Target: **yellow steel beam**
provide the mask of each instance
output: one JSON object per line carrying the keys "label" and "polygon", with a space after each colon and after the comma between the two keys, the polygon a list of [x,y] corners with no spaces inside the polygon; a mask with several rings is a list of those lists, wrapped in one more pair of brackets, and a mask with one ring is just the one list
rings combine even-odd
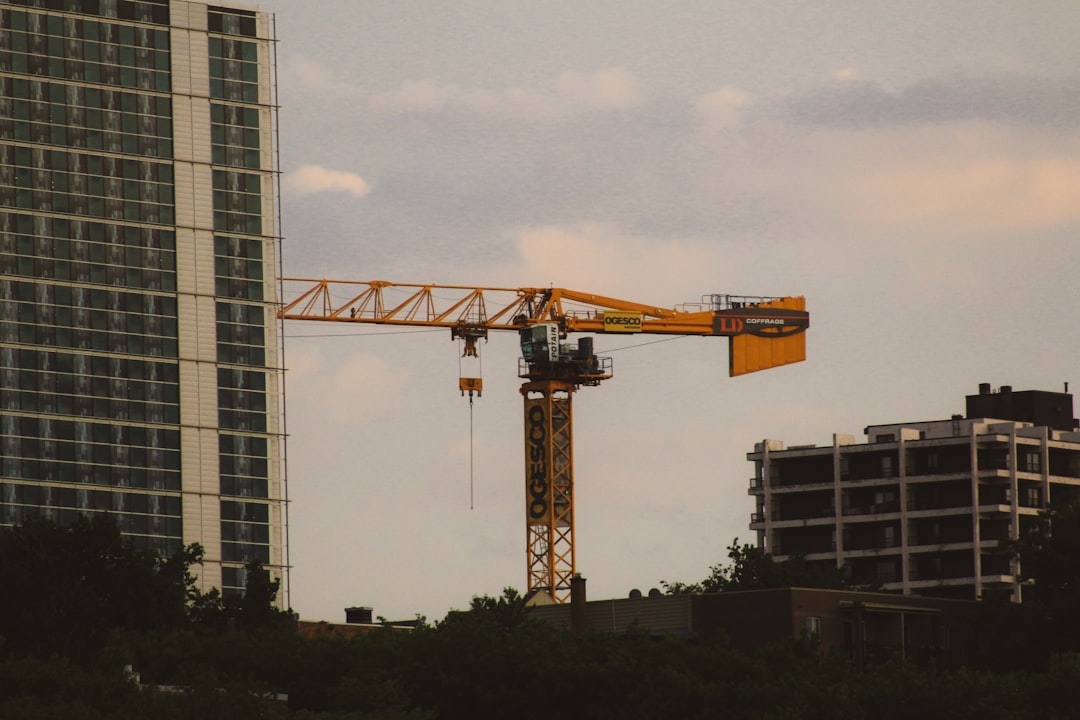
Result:
{"label": "yellow steel beam", "polygon": [[[464,324],[480,326],[488,330],[515,330],[538,322],[556,322],[565,333],[627,331],[625,325],[617,329],[604,322],[608,314],[640,313],[640,320],[631,331],[649,334],[723,336],[753,335],[767,340],[799,334],[810,324],[803,297],[773,298],[718,309],[706,303],[691,303],[670,309],[560,288],[518,288],[396,283],[384,281],[354,281],[283,278],[286,297],[280,315],[283,319],[336,321],[452,328]],[[387,304],[388,291],[405,296],[394,304]],[[746,343],[759,351],[763,343]]]}
{"label": "yellow steel beam", "polygon": [[574,521],[572,397],[575,387],[574,383],[552,380],[543,380],[524,383],[521,389],[524,400],[524,416],[527,579],[529,592],[545,591],[558,603],[569,601],[570,583],[576,571],[574,547]]}

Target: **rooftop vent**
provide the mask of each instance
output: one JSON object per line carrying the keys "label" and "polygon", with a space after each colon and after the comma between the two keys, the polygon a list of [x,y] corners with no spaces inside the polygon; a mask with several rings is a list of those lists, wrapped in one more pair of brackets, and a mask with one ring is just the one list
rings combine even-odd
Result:
{"label": "rooftop vent", "polygon": [[372,607],[351,607],[345,609],[347,624],[372,624]]}

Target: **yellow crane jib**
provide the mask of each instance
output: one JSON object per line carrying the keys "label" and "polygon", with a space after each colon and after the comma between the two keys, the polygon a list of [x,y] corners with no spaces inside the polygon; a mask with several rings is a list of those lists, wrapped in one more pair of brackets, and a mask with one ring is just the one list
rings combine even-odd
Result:
{"label": "yellow crane jib", "polygon": [[[452,338],[464,341],[463,357],[479,359],[478,341],[495,329],[517,332],[522,352],[518,373],[525,381],[520,389],[524,402],[527,583],[529,592],[547,592],[557,603],[569,600],[570,582],[575,573],[572,425],[572,395],[580,386],[593,386],[612,376],[611,358],[596,356],[591,335],[570,343],[569,336],[576,333],[722,336],[729,338],[729,375],[736,376],[805,360],[809,316],[802,296],[768,297],[715,294],[704,296],[700,302],[665,308],[560,288],[508,288],[291,278],[281,278],[283,302],[278,316],[284,319],[450,328]],[[462,394],[480,395],[482,379],[462,376],[458,382]]]}

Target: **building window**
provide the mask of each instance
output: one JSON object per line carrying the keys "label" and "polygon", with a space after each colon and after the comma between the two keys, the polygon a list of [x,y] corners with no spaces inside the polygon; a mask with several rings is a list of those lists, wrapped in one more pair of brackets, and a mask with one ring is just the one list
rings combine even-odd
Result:
{"label": "building window", "polygon": [[220,478],[222,495],[245,497],[268,498],[268,479],[269,475],[268,444],[266,437],[223,434],[220,437]]}
{"label": "building window", "polygon": [[263,243],[259,240],[225,236],[215,236],[215,294],[219,297],[262,301],[264,297],[263,288]]}
{"label": "building window", "polygon": [[44,517],[60,524],[71,524],[80,516],[86,517],[96,514],[106,514],[115,519],[122,532],[140,549],[154,549],[171,555],[182,547],[181,501],[179,496],[87,488],[55,487],[44,485],[6,482],[0,484],[0,525],[20,524],[34,518]]}
{"label": "building window", "polygon": [[894,476],[894,470],[893,457],[886,455],[881,458],[881,476],[888,478]]}
{"label": "building window", "polygon": [[265,432],[267,428],[266,410],[267,406],[266,393],[266,373],[229,368],[219,368],[218,373],[219,423],[222,429],[259,432]]}
{"label": "building window", "polygon": [[892,560],[878,560],[875,567],[875,578],[877,582],[882,583],[894,582],[897,580],[896,573],[896,563]]}
{"label": "building window", "polygon": [[[115,22],[53,16],[31,11],[5,10],[4,27],[9,33],[9,69],[18,73],[149,90],[170,91],[168,31],[144,26],[121,25]],[[106,16],[110,6],[117,19],[168,25],[168,6],[135,2],[109,3],[70,3],[66,10],[73,13]],[[51,0],[48,9],[58,9],[56,0]],[[34,5],[46,5],[38,0]]]}
{"label": "building window", "polygon": [[260,108],[229,104],[216,104],[211,104],[211,128],[213,160],[214,164],[235,166],[258,170],[261,165]]}
{"label": "building window", "polygon": [[209,44],[210,96],[215,99],[254,104],[259,102],[259,87],[258,46],[253,42],[210,36]]}
{"label": "building window", "polygon": [[252,37],[256,37],[256,15],[252,12],[234,8],[214,7],[208,7],[208,28],[211,32]]}
{"label": "building window", "polygon": [[[124,220],[155,224],[170,225],[175,221],[172,166],[166,163],[87,154],[34,148],[27,154],[24,147],[0,146],[0,165],[12,165],[11,169],[0,175],[4,194],[14,199],[8,205],[30,211],[64,213],[115,220]],[[258,181],[248,182],[241,178],[232,183],[240,193],[248,186],[258,186]],[[136,148],[126,148],[118,141],[115,147],[105,147],[106,152],[137,152]],[[245,202],[242,196],[229,199],[237,208]]]}
{"label": "building window", "polygon": [[810,616],[805,618],[805,633],[808,638],[813,639],[820,639],[821,635],[821,617]]}
{"label": "building window", "polygon": [[219,362],[242,365],[265,366],[265,308],[260,305],[218,302],[216,306],[217,312],[217,322],[218,358]]}
{"label": "building window", "polygon": [[874,510],[879,512],[884,511],[888,511],[890,507],[895,506],[896,496],[896,492],[893,488],[874,491]]}
{"label": "building window", "polygon": [[221,232],[231,232],[255,235],[262,234],[262,177],[256,174],[219,170],[213,170],[213,184],[214,230]]}
{"label": "building window", "polygon": [[932,542],[939,542],[941,539],[941,523],[936,521],[924,525],[926,545]]}
{"label": "building window", "polygon": [[[171,99],[107,88],[95,88],[34,79],[0,77],[0,89],[5,101],[4,121],[0,123],[0,139],[31,140],[45,144],[97,151],[105,149],[120,150],[128,154],[169,159],[172,155]],[[69,162],[73,172],[79,164],[78,155],[72,153]]]}
{"label": "building window", "polygon": [[222,561],[245,564],[253,561],[266,565],[270,562],[269,530],[269,505],[258,503],[221,500]]}
{"label": "building window", "polygon": [[98,355],[26,349],[18,350],[0,347],[0,387],[5,410],[89,417],[110,420],[173,424],[179,422],[179,370],[176,364]]}

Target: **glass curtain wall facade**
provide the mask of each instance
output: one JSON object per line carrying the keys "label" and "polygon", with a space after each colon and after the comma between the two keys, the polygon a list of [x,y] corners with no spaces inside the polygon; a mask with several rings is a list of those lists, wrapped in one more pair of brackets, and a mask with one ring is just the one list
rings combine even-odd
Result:
{"label": "glass curtain wall facade", "polygon": [[272,20],[266,13],[176,0],[0,0],[0,526],[42,516],[66,524],[80,515],[110,514],[135,544],[167,554],[196,541],[206,550],[200,583],[230,593],[244,588],[246,563],[257,560],[287,583],[280,331],[275,317],[277,257]]}

